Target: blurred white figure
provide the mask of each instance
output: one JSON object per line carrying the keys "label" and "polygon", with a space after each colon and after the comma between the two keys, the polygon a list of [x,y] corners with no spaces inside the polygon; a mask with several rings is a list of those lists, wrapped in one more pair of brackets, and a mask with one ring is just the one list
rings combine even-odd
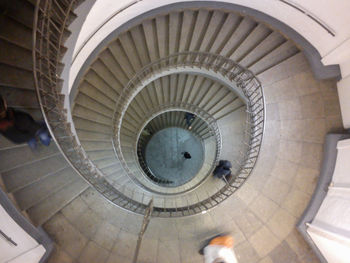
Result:
{"label": "blurred white figure", "polygon": [[219,236],[214,238],[210,240],[209,244],[205,247],[203,252],[204,252],[205,263],[236,263],[238,262],[235,254],[233,250],[233,240],[232,236],[226,235],[222,236]]}

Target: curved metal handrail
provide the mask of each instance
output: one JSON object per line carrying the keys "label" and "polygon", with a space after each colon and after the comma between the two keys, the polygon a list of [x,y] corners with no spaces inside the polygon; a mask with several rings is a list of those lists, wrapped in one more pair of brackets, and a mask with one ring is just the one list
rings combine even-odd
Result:
{"label": "curved metal handrail", "polygon": [[[169,111],[187,111],[192,113],[196,115],[203,120],[212,131],[215,138],[216,146],[216,150],[215,157],[212,163],[211,167],[203,178],[198,182],[194,185],[188,187],[185,191],[181,191],[172,193],[162,193],[168,195],[175,195],[187,193],[192,191],[199,187],[212,172],[218,162],[220,156],[222,145],[222,140],[220,130],[218,126],[214,117],[203,109],[195,105],[189,103],[181,102],[172,102],[170,103],[163,104],[149,110],[145,116],[137,134],[134,140],[134,144],[133,155],[135,156],[135,160],[137,163],[137,143],[140,137],[142,131],[150,120],[162,113]],[[124,157],[123,154],[122,144],[119,144],[120,147],[114,147],[115,152],[124,169],[128,174],[131,179],[138,185],[148,191],[152,191],[153,190],[141,184],[136,175],[129,168],[127,162]],[[160,192],[154,191],[154,193],[161,194]],[[140,171],[143,172],[142,167],[140,167]],[[190,181],[184,185],[192,183]]]}
{"label": "curved metal handrail", "polygon": [[[163,71],[171,72],[172,68],[184,67],[189,66],[207,70],[211,70],[232,83],[232,86],[237,86],[244,95],[248,114],[247,124],[245,134],[248,138],[246,143],[247,151],[242,153],[243,159],[243,163],[236,163],[240,168],[238,176],[232,178],[228,184],[217,192],[214,196],[224,200],[234,192],[238,187],[242,185],[253,170],[257,161],[263,137],[265,114],[263,89],[260,82],[252,72],[231,60],[220,55],[203,52],[183,52],[170,55],[170,57],[162,58],[147,65],[140,70],[127,84],[121,93],[117,101],[113,120],[114,130],[113,144],[117,154],[122,163],[123,167],[128,171],[127,163],[123,161],[123,153],[121,147],[120,134],[123,117],[127,110],[128,106],[141,89],[154,80],[159,73]],[[213,196],[204,201],[205,202],[212,202]]]}
{"label": "curved metal handrail", "polygon": [[59,64],[61,52],[64,48],[63,39],[68,26],[69,16],[71,13],[76,0],[68,2],[60,0],[37,0],[34,17],[33,28],[33,70],[35,87],[38,100],[42,114],[53,139],[61,153],[74,170],[80,175],[109,201],[122,208],[137,213],[144,214],[147,205],[133,200],[124,195],[110,184],[104,177],[104,176],[88,158],[86,153],[73,134],[64,107],[64,95],[61,94],[61,81],[59,77]]}
{"label": "curved metal handrail", "polygon": [[[67,31],[69,18],[74,6],[77,1],[51,0],[37,0],[34,19],[33,32],[33,67],[35,86],[40,107],[49,130],[60,151],[64,157],[73,168],[80,175],[109,201],[122,208],[137,213],[144,214],[147,207],[147,200],[143,192],[141,202],[127,196],[111,185],[100,171],[87,157],[86,153],[71,131],[71,129],[64,106],[64,97],[61,93],[61,81],[59,77],[61,66],[59,62],[64,48],[63,42]],[[248,145],[249,150],[244,154],[245,160],[241,165],[240,174],[236,179],[231,181],[215,194],[194,204],[180,207],[168,207],[155,205],[152,216],[168,217],[183,216],[195,214],[211,209],[231,195],[245,180],[254,168],[260,149],[263,134],[265,113],[263,92],[260,83],[251,72],[243,68],[232,61],[218,55],[198,52],[187,52],[180,54],[176,54],[153,63],[146,67],[129,82],[118,102],[116,110],[120,110],[120,102],[128,98],[135,90],[136,86],[142,84],[142,77],[164,69],[168,65],[183,65],[201,68],[208,68],[234,82],[242,91],[249,102],[247,103],[250,129],[247,133],[250,139]]]}

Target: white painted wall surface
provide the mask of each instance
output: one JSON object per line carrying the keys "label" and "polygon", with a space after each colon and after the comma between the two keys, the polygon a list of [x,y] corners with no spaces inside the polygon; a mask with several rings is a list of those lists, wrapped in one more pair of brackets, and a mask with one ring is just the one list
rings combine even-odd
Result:
{"label": "white painted wall surface", "polygon": [[349,263],[349,241],[344,240],[337,237],[332,234],[316,228],[312,226],[309,227],[307,231],[310,236],[311,236],[312,240],[316,243],[318,248],[321,252],[328,263]]}
{"label": "white painted wall surface", "polygon": [[308,227],[307,231],[310,235],[314,242],[320,250],[329,263],[348,263],[350,258],[349,254],[350,248],[350,161],[350,139],[338,141],[337,148],[337,155],[336,164],[331,185],[323,202],[313,221]]}
{"label": "white painted wall surface", "polygon": [[40,262],[40,260],[43,256],[44,255],[46,250],[45,249],[42,245],[38,245],[38,246],[30,250],[23,254],[22,254],[15,258],[7,262],[10,263],[33,263]]}
{"label": "white painted wall surface", "polygon": [[[296,5],[316,18],[323,23],[335,33],[335,37],[331,35],[316,22],[303,13],[292,7],[278,0],[212,0],[212,1],[232,3],[252,8],[271,16],[290,26],[310,42],[319,52],[325,65],[338,64],[340,65],[343,78],[350,76],[350,5],[350,0],[336,0],[332,1],[326,0],[288,0],[291,4]],[[83,25],[74,50],[74,59],[71,63],[67,93],[69,93],[76,77],[80,69],[89,55],[105,37],[115,29],[132,18],[155,8],[173,3],[180,2],[180,0],[97,0]],[[345,128],[350,128],[350,111],[348,110],[350,98],[350,86],[348,81],[340,83],[342,96],[340,100],[343,118],[343,124]],[[201,0],[182,0],[181,2],[196,1]],[[93,33],[98,29],[96,34]]]}
{"label": "white painted wall surface", "polygon": [[[38,263],[45,252],[41,247],[40,250],[36,250],[39,244],[29,235],[10,217],[2,206],[0,206],[0,229],[16,243],[17,243],[17,247],[7,241],[0,235],[0,263],[9,262],[34,263]],[[22,254],[22,261],[11,261],[20,256]],[[34,249],[34,254],[30,251]],[[28,257],[25,255],[23,255],[27,253]]]}
{"label": "white painted wall surface", "polygon": [[[332,36],[318,24],[307,16],[294,8],[278,0],[212,0],[214,1],[232,3],[252,8],[269,15],[287,24],[308,40],[320,53],[325,64],[335,64],[339,58],[344,59],[344,52],[350,57],[350,29],[348,25],[350,24],[350,17],[348,13],[350,10],[350,1],[346,0],[337,0],[333,1],[325,0],[312,0],[306,1],[300,0],[288,1],[307,11],[316,17],[335,32],[335,37]],[[116,17],[105,24],[103,29],[90,40],[93,44],[87,45],[84,49],[80,51],[82,57],[86,57],[98,44],[107,35],[116,28],[133,17],[158,7],[167,5],[173,3],[180,2],[179,0],[121,0],[117,1],[111,0],[97,0],[94,6],[88,16],[81,30],[74,53],[78,52],[87,39],[91,37],[92,33],[115,14],[122,10]],[[77,59],[77,67],[80,68],[80,61],[85,61],[85,59]],[[195,1],[200,0],[182,0],[181,2]],[[340,52],[333,50],[339,47],[341,48]],[[124,10],[124,8],[134,3],[135,4]],[[72,74],[73,80],[76,74]]]}
{"label": "white painted wall surface", "polygon": [[350,75],[338,81],[338,93],[341,110],[342,119],[344,128],[349,129],[350,129]]}

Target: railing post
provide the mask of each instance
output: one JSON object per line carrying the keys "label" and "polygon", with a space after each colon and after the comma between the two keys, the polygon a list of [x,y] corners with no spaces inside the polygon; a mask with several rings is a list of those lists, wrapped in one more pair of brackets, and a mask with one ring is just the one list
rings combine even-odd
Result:
{"label": "railing post", "polygon": [[153,210],[153,199],[151,199],[146,209],[142,224],[141,229],[139,233],[135,251],[133,261],[133,263],[137,263],[137,260],[139,253],[143,236],[147,228],[150,221]]}

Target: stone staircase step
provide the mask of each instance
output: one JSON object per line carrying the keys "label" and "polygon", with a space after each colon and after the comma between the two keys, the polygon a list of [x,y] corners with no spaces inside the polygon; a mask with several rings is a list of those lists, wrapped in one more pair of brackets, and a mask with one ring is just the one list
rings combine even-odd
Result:
{"label": "stone staircase step", "polygon": [[8,192],[12,192],[17,191],[22,188],[39,180],[54,173],[63,168],[69,165],[61,154],[57,152],[52,155],[48,155],[39,160],[37,160],[28,164],[20,166],[2,173],[2,177]]}
{"label": "stone staircase step", "polygon": [[61,189],[66,185],[74,180],[78,175],[72,176],[73,171],[71,167],[67,167],[60,170],[35,182],[15,192],[14,196],[18,203],[21,210],[26,210],[42,201],[48,197]]}
{"label": "stone staircase step", "polygon": [[34,152],[26,145],[22,147],[11,148],[11,149],[0,150],[0,157],[1,161],[0,166],[0,171],[3,172],[8,171],[21,166],[29,164],[46,157],[51,155],[57,153],[57,147],[53,143],[48,147],[40,145],[39,146],[38,150]]}
{"label": "stone staircase step", "polygon": [[[62,189],[55,193],[49,196],[44,200],[38,204],[28,209],[27,212],[34,223],[34,224],[38,226],[43,224],[64,207],[78,196],[90,186],[82,178],[78,177],[72,182],[67,183]],[[72,169],[71,176],[76,176],[75,172]]]}

